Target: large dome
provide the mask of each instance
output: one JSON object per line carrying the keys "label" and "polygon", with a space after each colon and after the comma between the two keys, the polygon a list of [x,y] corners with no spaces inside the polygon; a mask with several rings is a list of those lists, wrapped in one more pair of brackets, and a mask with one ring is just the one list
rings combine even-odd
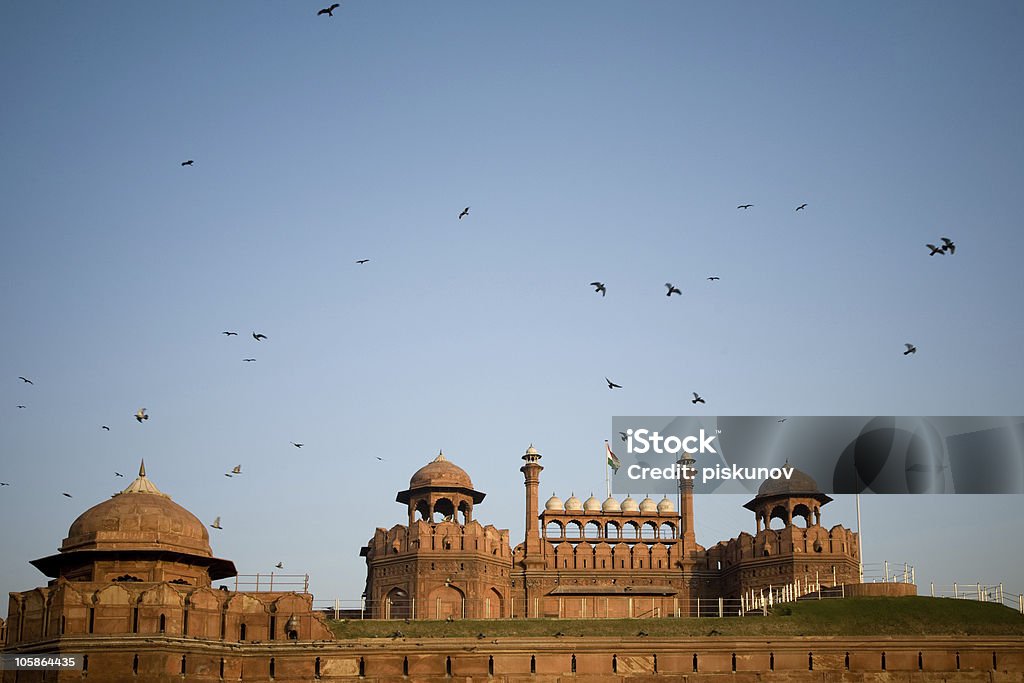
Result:
{"label": "large dome", "polygon": [[143,466],[137,479],[121,492],[85,511],[72,524],[60,548],[61,553],[85,550],[151,550],[180,552],[195,556],[213,557],[205,524],[186,509],[174,502],[147,479]]}
{"label": "large dome", "polygon": [[473,484],[468,474],[461,468],[447,460],[441,452],[434,460],[417,470],[410,480],[409,490],[427,487],[458,488],[473,489]]}

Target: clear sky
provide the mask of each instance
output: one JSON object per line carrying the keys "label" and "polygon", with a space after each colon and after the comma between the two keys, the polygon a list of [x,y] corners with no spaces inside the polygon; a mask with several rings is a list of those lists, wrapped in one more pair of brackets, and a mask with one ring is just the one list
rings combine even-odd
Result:
{"label": "clear sky", "polygon": [[[76,515],[128,484],[142,456],[155,483],[206,522],[223,517],[211,544],[245,574],[274,568],[310,574],[316,598],[358,598],[366,576],[358,551],[375,530],[406,518],[394,495],[441,447],[488,495],[476,516],[523,538],[521,454],[532,441],[544,455],[541,495],[603,491],[603,445],[614,415],[687,415],[691,390],[701,392],[709,415],[1024,415],[1024,284],[1019,194],[1024,182],[1024,4],[1012,2],[576,2],[343,2],[333,18],[314,16],[321,5],[303,0],[284,3],[11,3],[0,22],[0,482],[0,591],[27,590],[46,581],[27,561],[53,553]],[[1024,593],[1021,496],[873,497],[864,499],[865,560],[913,562],[920,583],[999,582]],[[697,500],[697,540],[708,545],[755,527],[740,498],[717,496]],[[824,523],[856,526],[852,500],[842,497],[823,511]],[[946,236],[957,242],[956,254],[930,257],[925,244]],[[665,281],[680,287],[683,296],[665,297]],[[142,406],[152,417],[143,425],[131,417]],[[606,282],[604,299],[587,285]],[[222,476],[241,462],[243,477]]]}

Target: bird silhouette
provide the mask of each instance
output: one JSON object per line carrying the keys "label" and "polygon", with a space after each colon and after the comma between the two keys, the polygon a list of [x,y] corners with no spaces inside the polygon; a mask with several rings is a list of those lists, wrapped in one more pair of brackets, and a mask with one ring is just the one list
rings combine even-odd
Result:
{"label": "bird silhouette", "polygon": [[233,478],[233,475],[230,473],[225,473],[224,476],[231,478]]}
{"label": "bird silhouette", "polygon": [[466,206],[459,215],[458,217],[460,220],[465,217],[469,215],[470,207]]}
{"label": "bird silhouette", "polygon": [[667,290],[666,296],[671,296],[672,294],[676,294],[681,295],[681,290],[676,287],[670,283],[665,283]]}
{"label": "bird silhouette", "polygon": [[917,349],[914,345],[909,343],[905,343],[906,350],[903,353],[904,356],[916,353]]}
{"label": "bird silhouette", "polygon": [[236,475],[241,474],[242,472],[242,466],[239,464],[232,468],[231,473],[231,474]]}
{"label": "bird silhouette", "polygon": [[705,278],[709,281],[716,281],[721,279],[720,277],[716,276],[710,276],[707,278]]}
{"label": "bird silhouette", "polygon": [[302,448],[304,444],[302,443],[290,442],[291,444],[292,445],[297,448]]}
{"label": "bird silhouette", "polygon": [[776,421],[779,423],[784,423],[789,418],[782,418]]}
{"label": "bird silhouette", "polygon": [[951,255],[955,253],[955,243],[946,237],[942,237],[941,239],[944,244],[943,245],[942,250],[944,253],[948,251]]}
{"label": "bird silhouette", "polygon": [[119,477],[123,478],[124,476],[123,474],[115,471],[115,473],[114,471],[115,477]]}
{"label": "bird silhouette", "polygon": [[617,433],[619,433],[620,437],[623,442],[627,441],[627,436],[626,432],[621,431]]}
{"label": "bird silhouette", "polygon": [[691,401],[691,403],[695,404],[699,403],[704,404],[706,403],[704,399],[696,392],[692,392],[694,398]]}
{"label": "bird silhouette", "polygon": [[62,493],[62,496],[70,498],[74,497],[72,495],[66,492]]}
{"label": "bird silhouette", "polygon": [[377,460],[382,462],[386,461],[381,457],[379,456],[375,456]]}
{"label": "bird silhouette", "polygon": [[28,406],[19,404],[19,405],[15,406],[19,409],[24,409]]}
{"label": "bird silhouette", "polygon": [[933,244],[930,243],[925,245],[931,250],[928,256],[933,256],[937,254],[944,255],[945,253],[944,249]]}
{"label": "bird silhouette", "polygon": [[11,485],[7,482],[0,482],[0,486],[9,486]]}
{"label": "bird silhouette", "polygon": [[253,338],[257,341],[259,341],[267,339],[267,336],[261,333],[259,333],[253,332],[252,334]]}
{"label": "bird silhouette", "polygon": [[808,204],[804,203],[797,207],[796,207],[795,211],[799,211],[805,209],[807,205]]}
{"label": "bird silhouette", "polygon": [[149,420],[149,416],[150,415],[146,414],[147,408],[140,408],[135,415],[135,419],[141,424],[144,420]]}
{"label": "bird silhouette", "polygon": [[226,336],[237,336],[238,334],[237,332],[229,331],[225,331],[221,333]]}
{"label": "bird silhouette", "polygon": [[256,359],[254,358],[245,358],[241,360],[244,362],[255,362]]}
{"label": "bird silhouette", "polygon": [[221,517],[217,516],[213,522],[209,525],[211,528],[218,529],[222,529],[221,522]]}
{"label": "bird silhouette", "polygon": [[603,298],[606,294],[606,287],[604,283],[597,281],[589,283],[590,285],[595,287],[595,293],[601,293]]}
{"label": "bird silhouette", "polygon": [[605,376],[605,380],[608,385],[608,388],[611,389],[618,388],[622,388],[622,386],[615,383],[606,377]]}
{"label": "bird silhouette", "polygon": [[362,259],[354,261],[356,262],[356,263],[361,265],[369,262],[371,260],[369,259]]}
{"label": "bird silhouette", "polygon": [[110,430],[109,426],[103,425],[101,425],[101,429],[108,431],[110,431]]}
{"label": "bird silhouette", "polygon": [[744,204],[736,206],[739,209],[743,209],[745,210],[750,208],[754,205],[752,204]]}
{"label": "bird silhouette", "polygon": [[19,379],[23,381],[25,383],[32,385],[35,383],[23,376],[19,376]]}
{"label": "bird silhouette", "polygon": [[277,562],[279,563],[275,564],[275,568],[279,569],[283,569],[283,565],[284,566],[282,562]]}
{"label": "bird silhouette", "polygon": [[328,15],[329,17],[333,17],[333,11],[341,5],[339,3],[335,3],[330,6],[322,9],[317,12],[317,16],[324,15]]}
{"label": "bird silhouette", "polygon": [[182,167],[191,166],[195,165],[194,164],[194,160],[191,159],[184,161],[181,164]]}

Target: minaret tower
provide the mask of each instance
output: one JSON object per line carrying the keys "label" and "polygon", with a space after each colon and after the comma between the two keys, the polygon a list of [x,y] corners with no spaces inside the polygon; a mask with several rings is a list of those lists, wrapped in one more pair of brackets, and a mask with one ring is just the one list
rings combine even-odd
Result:
{"label": "minaret tower", "polygon": [[694,526],[694,517],[693,494],[696,461],[691,454],[685,453],[677,463],[680,467],[679,490],[679,503],[680,525],[679,536],[682,542],[684,557],[695,549],[696,545]]}
{"label": "minaret tower", "polygon": [[544,469],[539,463],[542,456],[531,443],[522,458],[526,463],[519,469],[524,475],[526,495],[525,551],[524,556],[526,569],[542,569],[544,564],[539,523],[539,508],[538,497],[540,472]]}

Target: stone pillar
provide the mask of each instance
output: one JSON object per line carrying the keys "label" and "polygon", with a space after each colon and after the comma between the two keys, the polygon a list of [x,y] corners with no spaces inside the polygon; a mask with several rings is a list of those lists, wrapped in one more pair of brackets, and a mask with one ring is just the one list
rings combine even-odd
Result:
{"label": "stone pillar", "polygon": [[[694,524],[693,492],[694,484],[693,480],[680,476],[679,483],[680,496],[679,525],[679,535],[683,542],[684,556],[696,547]],[[692,470],[696,462],[689,454],[685,454],[678,463],[682,469],[680,473],[689,471],[693,477]]]}

